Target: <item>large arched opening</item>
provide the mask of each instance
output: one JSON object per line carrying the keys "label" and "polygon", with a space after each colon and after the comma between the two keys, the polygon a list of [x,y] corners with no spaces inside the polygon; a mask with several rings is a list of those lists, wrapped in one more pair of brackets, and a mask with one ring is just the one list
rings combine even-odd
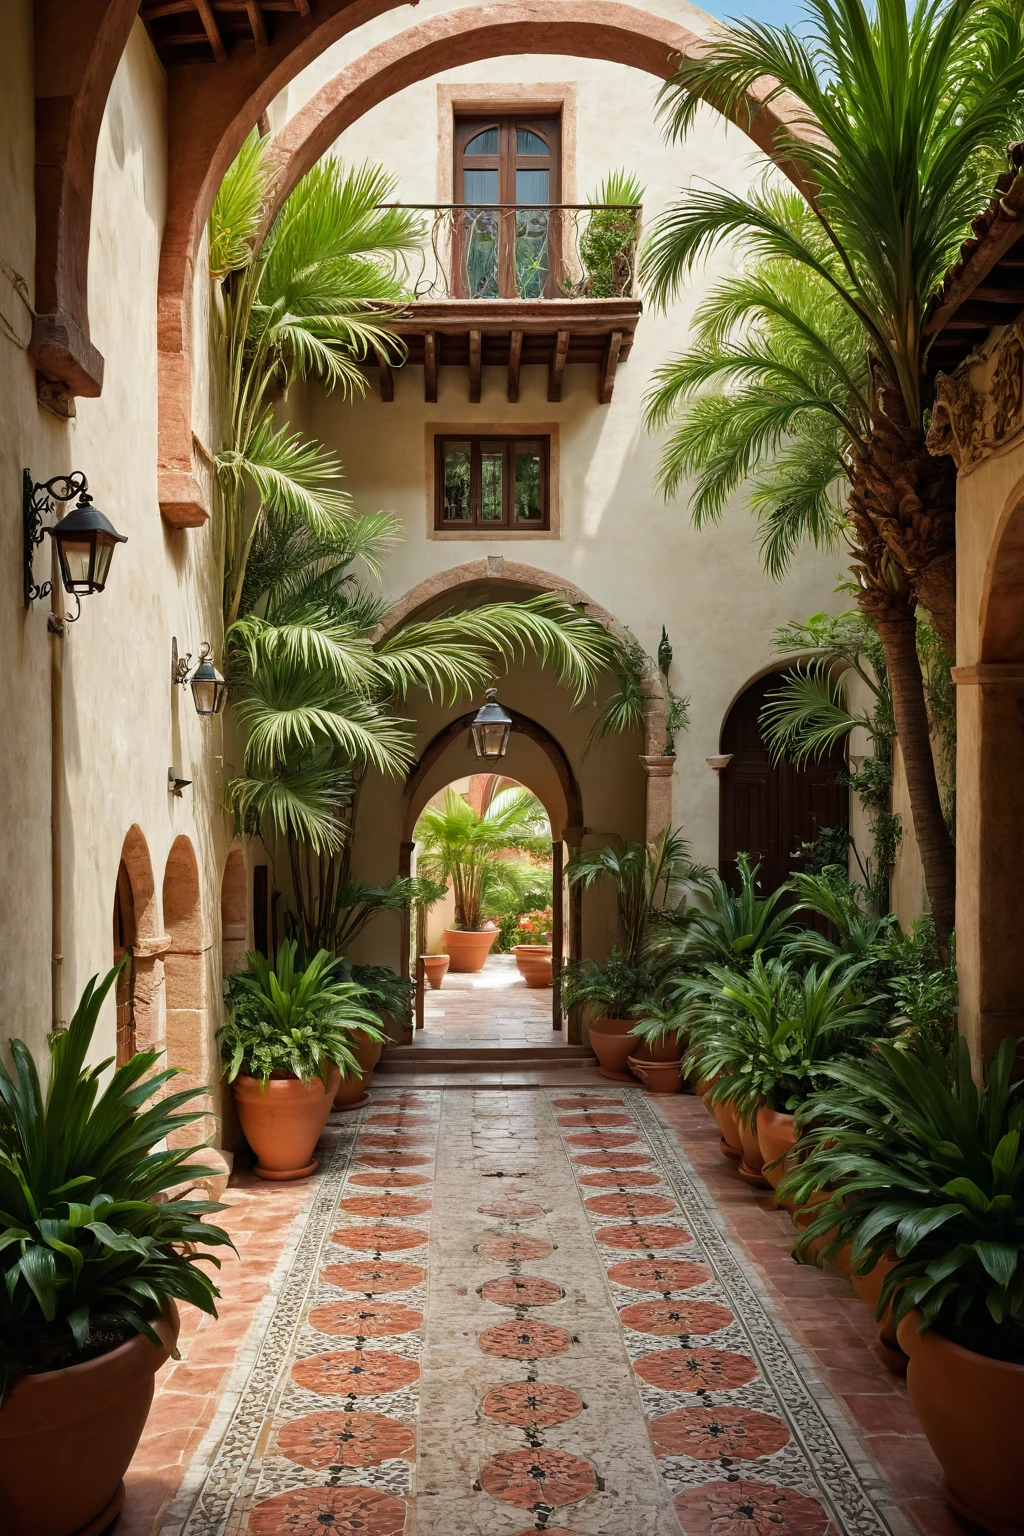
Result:
{"label": "large arched opening", "polygon": [[156,926],[155,884],[148,845],[140,828],[134,824],[126,835],[119,858],[112,900],[112,962],[121,966],[115,990],[117,1066],[123,1065],[135,1052],[161,1049],[164,1035],[162,954],[166,945]]}
{"label": "large arched opening", "polygon": [[[166,1034],[167,1064],[180,1072],[180,1087],[203,1087],[212,1083],[216,1075],[212,1037],[207,1005],[208,988],[207,967],[209,943],[204,934],[198,862],[191,841],[184,834],[175,839],[168,854],[163,881],[163,912],[169,943],[164,959],[166,999]],[[176,1132],[177,1145],[187,1145],[212,1133],[213,1120]],[[203,1106],[212,1114],[214,1101],[208,1095]]]}

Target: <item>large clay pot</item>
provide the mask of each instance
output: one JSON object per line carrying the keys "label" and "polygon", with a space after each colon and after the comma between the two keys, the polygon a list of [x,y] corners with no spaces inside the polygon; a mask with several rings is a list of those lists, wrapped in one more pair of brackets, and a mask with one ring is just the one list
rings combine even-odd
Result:
{"label": "large clay pot", "polygon": [[655,1043],[644,1041],[637,1045],[631,1059],[643,1064],[648,1062],[663,1063],[681,1061],[683,1045],[677,1037],[671,1037]]}
{"label": "large clay pot", "polygon": [[[894,1256],[881,1258],[870,1271],[862,1275],[849,1268],[849,1278],[855,1290],[869,1308],[873,1318],[880,1300],[885,1278],[899,1261]],[[904,1374],[907,1368],[907,1358],[897,1340],[891,1314],[891,1308],[887,1307],[878,1323],[878,1353],[888,1368],[897,1374]]]}
{"label": "large clay pot", "polygon": [[552,983],[552,947],[541,945],[516,945],[513,950],[519,972],[529,989],[538,989],[550,987]]}
{"label": "large clay pot", "polygon": [[633,1080],[627,1065],[628,1058],[637,1043],[636,1037],[632,1032],[635,1021],[613,1019],[601,1016],[592,1021],[589,1026],[590,1044],[598,1059],[598,1070],[601,1075],[612,1080],[629,1082]]}
{"label": "large clay pot", "polygon": [[740,1138],[738,1119],[731,1105],[727,1103],[712,1103],[710,1093],[704,1097],[705,1104],[715,1119],[721,1133],[720,1149],[725,1156],[736,1161],[741,1161],[743,1154]]}
{"label": "large clay pot", "polygon": [[[763,1162],[762,1175],[773,1188],[777,1188],[792,1167],[792,1160],[788,1155],[796,1143],[798,1136],[793,1115],[761,1106],[757,1116],[757,1137]],[[775,1167],[766,1166],[776,1161]]]}
{"label": "large clay pot", "polygon": [[758,1141],[757,1126],[759,1110],[755,1110],[749,1118],[737,1117],[737,1123],[742,1155],[738,1170],[741,1177],[753,1187],[762,1188],[772,1187],[762,1173],[764,1158]]}
{"label": "large clay pot", "polygon": [[444,930],[443,939],[450,961],[450,970],[454,973],[476,973],[481,971],[498,934],[497,926],[476,931],[456,930]]}
{"label": "large clay pot", "polygon": [[430,987],[435,990],[440,989],[443,979],[449,968],[451,957],[447,954],[431,955],[422,957],[426,977]]}
{"label": "large clay pot", "polygon": [[141,1334],[107,1354],[68,1368],[18,1378],[0,1409],[0,1528],[6,1536],[96,1536],[117,1517],[126,1496],[122,1479],[136,1451],[152,1403],[155,1374],[173,1351],[179,1329],[178,1313],[170,1301],[164,1314],[153,1324],[161,1345],[155,1346]]}
{"label": "large clay pot", "polygon": [[[326,1123],[341,1077],[339,1067],[332,1066],[326,1090],[320,1078],[272,1077],[265,1085],[255,1078],[240,1075],[233,1084],[234,1098],[243,1132],[258,1159],[253,1170],[259,1177],[273,1181],[291,1181],[310,1176],[318,1165],[312,1154]],[[355,1079],[362,1092],[362,1079]]]}
{"label": "large clay pot", "polygon": [[628,1059],[628,1065],[632,1074],[643,1083],[645,1091],[651,1094],[671,1094],[681,1092],[682,1080],[679,1069],[679,1061],[644,1061],[632,1054]]}
{"label": "large clay pot", "polygon": [[912,1406],[944,1473],[943,1492],[955,1511],[998,1536],[1017,1536],[1024,1531],[1024,1458],[1021,1454],[1021,1424],[1024,1417],[1024,1366],[989,1358],[955,1344],[932,1329],[920,1332],[921,1314],[913,1311],[897,1327],[898,1342],[909,1357],[907,1384]]}
{"label": "large clay pot", "polygon": [[353,1031],[350,1048],[359,1066],[359,1073],[341,1077],[334,1096],[333,1109],[342,1111],[358,1107],[368,1102],[367,1090],[375,1068],[381,1056],[383,1047],[382,1043],[373,1040],[361,1031]]}

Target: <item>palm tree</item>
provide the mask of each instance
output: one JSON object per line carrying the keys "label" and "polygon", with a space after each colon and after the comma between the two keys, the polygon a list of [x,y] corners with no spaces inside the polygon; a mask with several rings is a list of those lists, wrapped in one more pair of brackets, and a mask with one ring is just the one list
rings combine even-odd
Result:
{"label": "palm tree", "polygon": [[538,857],[551,854],[551,833],[547,815],[540,801],[527,788],[508,788],[495,795],[483,813],[477,813],[462,796],[449,788],[440,806],[429,807],[419,816],[414,835],[422,850],[418,862],[418,872],[440,885],[451,883],[455,904],[455,928],[477,932],[482,919],[482,904],[488,883],[493,884],[493,870],[503,852],[511,848]]}
{"label": "palm tree", "polygon": [[611,880],[616,892],[622,953],[629,962],[640,961],[648,954],[651,940],[659,923],[670,920],[674,909],[669,906],[670,896],[679,894],[681,883],[690,878],[703,878],[706,871],[693,867],[689,857],[689,845],[678,832],[668,830],[650,843],[624,842],[620,849],[611,844],[576,853],[565,868],[568,886],[580,885],[584,890],[602,880]]}
{"label": "palm tree", "polygon": [[[754,191],[745,202],[753,223],[734,232],[746,264],[736,276],[713,288],[697,313],[694,347],[662,368],[647,399],[647,420],[652,427],[671,425],[660,468],[661,485],[670,494],[687,474],[698,474],[691,510],[699,526],[721,516],[729,496],[744,488],[761,527],[762,556],[770,575],[782,576],[802,540],[830,549],[845,540],[848,545],[859,607],[882,641],[928,895],[941,933],[951,932],[955,901],[955,859],[936,778],[922,675],[916,647],[915,596],[906,572],[856,497],[858,476],[873,439],[871,359],[862,327],[835,287],[844,272],[813,211],[795,193]],[[762,236],[766,224],[815,257],[816,266],[795,262]]]}

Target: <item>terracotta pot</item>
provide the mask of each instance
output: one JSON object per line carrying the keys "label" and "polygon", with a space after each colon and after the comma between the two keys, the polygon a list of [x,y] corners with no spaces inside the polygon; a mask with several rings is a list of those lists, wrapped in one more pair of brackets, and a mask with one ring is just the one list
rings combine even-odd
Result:
{"label": "terracotta pot", "polygon": [[676,1038],[671,1038],[653,1044],[645,1041],[639,1044],[633,1054],[632,1059],[642,1064],[651,1062],[658,1063],[680,1062],[682,1057],[682,1043]]}
{"label": "terracotta pot", "polygon": [[1024,1459],[1021,1455],[1020,1428],[1024,1412],[1024,1365],[995,1360],[966,1349],[930,1329],[920,1333],[921,1313],[911,1312],[898,1324],[898,1342],[909,1357],[907,1384],[912,1406],[944,1473],[943,1492],[955,1511],[998,1536],[1016,1536],[1024,1531]]}
{"label": "terracotta pot", "polygon": [[[849,1278],[856,1292],[870,1309],[873,1319],[880,1299],[884,1280],[898,1262],[896,1258],[883,1257],[865,1275],[858,1274],[848,1265]],[[878,1335],[879,1353],[887,1367],[897,1374],[904,1374],[907,1368],[907,1357],[899,1346],[892,1320],[891,1308],[887,1307],[878,1323]]]}
{"label": "terracotta pot", "polygon": [[737,1116],[731,1105],[726,1103],[712,1104],[709,1093],[704,1099],[705,1104],[716,1121],[721,1132],[720,1149],[725,1156],[736,1161],[741,1160],[743,1155]]}
{"label": "terracotta pot", "polygon": [[598,1059],[599,1065],[598,1070],[602,1076],[618,1081],[633,1081],[627,1066],[627,1060],[637,1042],[633,1033],[634,1021],[613,1019],[601,1016],[594,1019],[589,1025],[590,1044]]}
{"label": "terracotta pot", "polygon": [[773,1168],[765,1166],[762,1170],[763,1176],[773,1188],[777,1188],[793,1165],[788,1155],[798,1139],[793,1115],[761,1106],[757,1116],[757,1137],[763,1162],[766,1165],[779,1158],[785,1158]]}
{"label": "terracotta pot", "polygon": [[[819,1207],[829,1201],[831,1193],[823,1191],[815,1191],[802,1207],[788,1207],[792,1222],[799,1232],[803,1233],[821,1213]],[[834,1227],[812,1243],[805,1262],[817,1263],[819,1257],[830,1245],[833,1239]],[[833,1262],[833,1267],[849,1273],[849,1250],[847,1244],[845,1267],[843,1261],[843,1255],[839,1254]]]}
{"label": "terracotta pot", "polygon": [[443,939],[450,961],[450,970],[454,973],[476,973],[481,971],[498,934],[497,926],[476,931],[454,930],[444,930]]}
{"label": "terracotta pot", "polygon": [[140,1334],[109,1353],[75,1366],[17,1379],[0,1410],[0,1506],[4,1536],[96,1536],[116,1518],[126,1496],[122,1479],[134,1455],[152,1403],[155,1374],[173,1351],[179,1329],[178,1313],[170,1301],[165,1312],[153,1325],[161,1341],[159,1348]]}
{"label": "terracotta pot", "polygon": [[[253,1170],[259,1177],[273,1181],[290,1181],[310,1176],[318,1165],[312,1154],[326,1123],[341,1077],[339,1067],[331,1068],[327,1089],[318,1077],[306,1080],[293,1077],[272,1078],[264,1085],[254,1078],[240,1075],[233,1084],[234,1098],[243,1132],[258,1159]],[[356,1081],[362,1091],[362,1079]]]}
{"label": "terracotta pot", "polygon": [[341,1077],[334,1096],[333,1109],[342,1111],[358,1107],[368,1101],[367,1089],[383,1049],[382,1043],[373,1041],[361,1031],[353,1031],[350,1048],[359,1065],[359,1073]]}
{"label": "terracotta pot", "polygon": [[451,957],[447,954],[423,956],[424,971],[430,987],[435,990],[440,989],[443,979],[449,968]]}
{"label": "terracotta pot", "polygon": [[530,989],[550,987],[552,983],[552,946],[536,945],[516,945],[513,950],[519,972]]}
{"label": "terracotta pot", "polygon": [[741,1177],[753,1187],[762,1188],[771,1188],[768,1180],[762,1172],[764,1159],[758,1139],[757,1124],[760,1111],[758,1108],[750,1118],[737,1118],[742,1156],[738,1171]]}
{"label": "terracotta pot", "polygon": [[682,1083],[678,1061],[644,1061],[632,1054],[628,1059],[629,1070],[644,1084],[645,1091],[652,1094],[673,1094],[681,1091]]}

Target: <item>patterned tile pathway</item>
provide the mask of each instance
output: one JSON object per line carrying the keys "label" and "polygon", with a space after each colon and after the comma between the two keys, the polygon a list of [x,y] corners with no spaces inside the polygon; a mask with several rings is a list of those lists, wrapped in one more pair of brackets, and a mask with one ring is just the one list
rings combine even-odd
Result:
{"label": "patterned tile pathway", "polygon": [[270,1293],[215,1418],[161,1527],[163,1536],[475,1536],[771,1536],[904,1536],[909,1527],[803,1355],[783,1332],[717,1220],[705,1188],[648,1102],[638,1092],[393,1092],[382,1086],[370,1108],[326,1133],[324,1169],[281,1257]]}

